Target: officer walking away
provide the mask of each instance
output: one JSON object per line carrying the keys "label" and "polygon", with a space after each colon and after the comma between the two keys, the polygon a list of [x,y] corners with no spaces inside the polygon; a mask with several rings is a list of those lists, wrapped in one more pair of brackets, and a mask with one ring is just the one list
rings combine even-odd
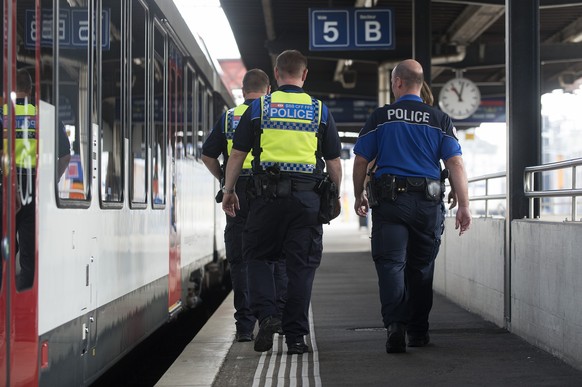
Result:
{"label": "officer walking away", "polygon": [[[17,73],[15,114],[16,118],[15,139],[15,157],[17,188],[16,198],[18,211],[16,215],[16,232],[18,240],[17,247],[19,254],[20,271],[17,281],[17,289],[22,290],[32,286],[35,274],[35,194],[38,122],[36,108],[32,99],[32,78],[26,69],[20,69]],[[70,144],[63,125],[61,124],[57,132],[58,151],[57,181],[62,175],[66,169],[70,160]],[[8,110],[5,104],[4,109],[5,116]]]}
{"label": "officer walking away", "polygon": [[[229,263],[234,297],[236,335],[235,340],[239,342],[253,341],[253,333],[256,320],[250,308],[247,273],[247,263],[242,254],[242,234],[248,214],[248,202],[246,198],[246,187],[250,178],[252,157],[250,153],[244,161],[237,188],[237,194],[240,200],[240,207],[235,218],[227,216],[227,224],[224,232],[227,258]],[[220,117],[202,148],[202,160],[208,169],[219,181],[224,182],[223,170],[218,159],[222,153],[225,163],[232,148],[232,140],[241,116],[245,112],[252,101],[270,92],[270,83],[268,75],[260,69],[250,69],[243,78],[243,95],[245,99],[244,103],[234,108],[230,109]],[[286,284],[287,280],[283,261],[279,261],[274,269],[279,303],[284,304],[286,296]],[[216,200],[221,200],[222,191],[220,191]]]}
{"label": "officer walking away", "polygon": [[[386,352],[391,353],[406,352],[406,333],[409,347],[423,347],[429,343],[429,314],[432,307],[434,261],[438,252],[444,227],[444,183],[447,173],[457,198],[456,229],[460,229],[459,236],[469,229],[471,222],[466,176],[461,151],[451,119],[448,115],[424,103],[420,96],[423,79],[423,68],[417,61],[410,59],[397,64],[392,73],[391,84],[397,102],[375,109],[361,130],[354,148],[355,156],[353,174],[356,213],[360,216],[366,216],[368,208],[372,207],[372,254],[378,276],[382,318],[387,331]],[[365,193],[364,186],[368,162],[376,158],[377,168]],[[440,159],[446,167],[444,174],[440,170]]]}
{"label": "officer walking away", "polygon": [[[301,354],[310,350],[303,339],[309,332],[308,313],[314,276],[322,256],[322,220],[319,216],[321,203],[325,209],[329,203],[337,210],[332,217],[339,212],[339,199],[336,195],[330,203],[320,198],[329,197],[323,188],[339,187],[341,181],[340,142],[335,123],[326,105],[304,92],[303,87],[308,72],[306,56],[295,50],[286,50],[277,57],[274,72],[279,87],[277,91],[255,100],[241,118],[234,136],[233,149],[227,164],[224,190],[223,209],[229,216],[235,216],[241,204],[234,187],[247,154],[252,148],[253,160],[253,185],[248,193],[251,197],[249,213],[243,238],[243,254],[249,263],[249,286],[252,309],[260,324],[254,347],[255,351],[263,352],[272,348],[275,329],[280,322],[277,316],[273,278],[269,265],[283,255],[286,259],[288,281],[287,300],[283,313],[282,325],[289,354]],[[331,182],[324,177],[324,166]]]}

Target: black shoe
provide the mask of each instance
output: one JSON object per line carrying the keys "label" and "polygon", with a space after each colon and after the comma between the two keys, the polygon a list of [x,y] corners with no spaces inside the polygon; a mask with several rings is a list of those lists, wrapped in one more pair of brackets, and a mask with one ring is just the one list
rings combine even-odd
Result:
{"label": "black shoe", "polygon": [[237,332],[235,337],[235,341],[240,342],[249,342],[253,340],[253,334],[251,333],[245,333]]}
{"label": "black shoe", "polygon": [[280,320],[279,319],[279,324],[275,326],[275,333],[279,334],[280,335],[284,335],[284,332],[282,328],[282,324]]}
{"label": "black shoe", "polygon": [[423,347],[429,344],[430,342],[430,337],[428,333],[429,332],[422,334],[409,334],[408,337],[408,346],[411,347]]}
{"label": "black shoe", "polygon": [[277,330],[277,326],[280,326],[281,322],[278,318],[270,316],[263,320],[260,324],[256,339],[254,345],[254,350],[258,352],[263,352],[267,351],[271,349],[273,345],[273,335]]}
{"label": "black shoe", "polygon": [[390,323],[387,330],[386,353],[402,353],[406,352],[405,332],[405,328],[404,324],[398,323]]}
{"label": "black shoe", "polygon": [[301,354],[305,353],[309,351],[309,347],[304,342],[302,338],[301,341],[300,341],[293,343],[287,343],[288,349],[287,353],[290,354]]}

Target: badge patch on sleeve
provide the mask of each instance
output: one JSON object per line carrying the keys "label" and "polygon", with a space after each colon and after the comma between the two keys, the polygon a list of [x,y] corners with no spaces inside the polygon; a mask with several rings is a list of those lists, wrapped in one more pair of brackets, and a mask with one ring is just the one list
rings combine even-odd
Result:
{"label": "badge patch on sleeve", "polygon": [[272,103],[270,106],[270,115],[271,119],[288,119],[313,120],[314,116],[314,110],[315,110],[313,105],[308,105],[289,103]]}

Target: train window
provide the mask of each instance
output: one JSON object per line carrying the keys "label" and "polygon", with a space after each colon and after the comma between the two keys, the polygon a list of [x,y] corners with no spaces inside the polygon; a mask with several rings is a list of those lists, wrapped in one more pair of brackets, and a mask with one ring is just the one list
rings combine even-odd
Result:
{"label": "train window", "polygon": [[208,101],[206,89],[206,86],[203,81],[199,80],[198,87],[198,96],[196,116],[197,116],[197,158],[201,158],[202,154],[202,146],[205,138],[204,134],[207,130],[208,116]]}
{"label": "train window", "polygon": [[171,143],[170,150],[174,149],[174,155],[176,159],[182,159],[184,156],[184,143],[183,145],[184,130],[183,126],[184,120],[184,109],[183,90],[184,86],[183,79],[183,56],[174,43],[170,41],[169,48],[169,80],[168,103],[168,110],[169,114],[168,121],[168,137]]}
{"label": "train window", "polygon": [[186,123],[185,128],[185,150],[186,156],[192,157],[196,157],[196,149],[194,145],[194,135],[196,132],[196,121],[194,113],[195,113],[196,99],[197,95],[196,90],[197,85],[196,74],[190,65],[188,64],[186,74],[186,106],[185,119]]}
{"label": "train window", "polygon": [[122,3],[118,0],[104,0],[102,5],[104,16],[101,26],[103,31],[102,37],[108,36],[102,44],[102,74],[108,74],[101,77],[101,140],[100,181],[100,197],[102,202],[112,202],[121,203],[123,199],[123,129],[124,123],[122,119],[125,109],[122,103],[124,99],[122,70],[123,42],[121,33],[122,29]]}
{"label": "train window", "polygon": [[[63,125],[65,129],[71,144],[71,156],[68,166],[59,165],[59,172],[66,169],[64,176],[58,183],[58,192],[59,204],[67,206],[77,204],[68,202],[88,201],[90,197],[91,173],[90,163],[91,147],[91,123],[90,99],[93,94],[89,80],[89,69],[91,68],[89,60],[89,40],[92,35],[88,31],[93,23],[89,23],[89,9],[86,2],[71,2],[64,0],[59,0],[59,10],[57,25],[68,25],[72,19],[76,21],[75,25],[77,29],[76,33],[71,33],[71,39],[59,39],[56,65],[57,69],[56,85],[57,91],[57,125]],[[78,204],[85,207],[89,204]]]}
{"label": "train window", "polygon": [[152,164],[152,204],[154,208],[158,208],[166,203],[165,191],[166,193],[166,147],[167,143],[165,133],[166,109],[166,59],[165,45],[166,39],[166,35],[158,21],[154,24],[153,45],[153,70],[152,74],[153,94],[153,131],[151,140]]}
{"label": "train window", "polygon": [[130,93],[129,97],[130,105],[129,125],[130,159],[130,174],[129,178],[130,192],[130,202],[132,208],[143,208],[147,202],[147,154],[148,150],[147,145],[148,122],[147,118],[149,110],[145,101],[147,94],[147,60],[146,53],[148,14],[143,4],[138,0],[131,1],[132,8],[131,15],[132,20],[131,27],[131,64],[129,72]]}

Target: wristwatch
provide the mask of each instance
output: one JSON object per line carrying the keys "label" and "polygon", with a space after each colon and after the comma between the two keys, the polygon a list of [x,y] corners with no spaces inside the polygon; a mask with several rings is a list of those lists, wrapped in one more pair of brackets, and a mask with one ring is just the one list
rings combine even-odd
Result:
{"label": "wristwatch", "polygon": [[235,191],[234,187],[233,189],[227,189],[226,186],[223,186],[222,189],[221,188],[223,194],[233,194]]}

